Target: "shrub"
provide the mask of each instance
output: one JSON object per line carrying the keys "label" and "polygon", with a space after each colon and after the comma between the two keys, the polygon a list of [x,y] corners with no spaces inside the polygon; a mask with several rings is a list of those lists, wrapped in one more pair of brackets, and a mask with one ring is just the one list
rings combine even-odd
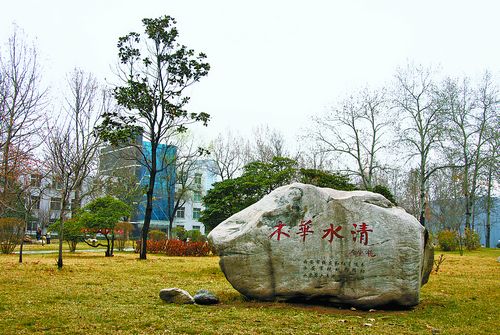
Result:
{"label": "shrub", "polygon": [[[157,241],[149,240],[147,242],[147,252],[154,254],[164,254],[168,256],[207,256],[211,254],[211,248],[207,242],[186,242],[179,240],[175,240],[172,239],[168,240],[161,240]],[[140,250],[141,241],[136,241],[136,250]]]}
{"label": "shrub", "polygon": [[456,250],[459,245],[459,238],[457,233],[453,231],[448,230],[444,230],[438,233],[438,244],[442,251],[452,251]]}
{"label": "shrub", "polygon": [[83,235],[81,231],[81,226],[78,221],[79,220],[73,219],[69,219],[64,223],[63,236],[64,239],[68,244],[70,252],[75,252],[78,242],[82,241],[83,239]]}
{"label": "shrub", "polygon": [[24,232],[25,224],[22,220],[14,218],[0,218],[0,248],[1,252],[5,254],[9,254],[13,252],[16,247],[21,241]]}
{"label": "shrub", "polygon": [[130,240],[129,239],[130,234],[133,230],[133,226],[130,222],[122,221],[116,224],[114,229],[115,233],[115,238],[117,242],[117,249],[120,251],[124,250],[126,241]]}
{"label": "shrub", "polygon": [[159,241],[168,239],[167,238],[167,234],[164,232],[156,229],[154,230],[149,231],[148,236],[148,240],[155,241]]}
{"label": "shrub", "polygon": [[172,229],[173,236],[180,240],[185,241],[186,241],[188,236],[188,232],[184,229],[184,227],[177,226]]}
{"label": "shrub", "polygon": [[190,240],[190,242],[206,242],[207,240],[206,236],[202,234],[201,233],[199,230],[192,230],[187,232],[187,235]]}
{"label": "shrub", "polygon": [[371,190],[375,193],[377,193],[383,195],[386,199],[390,201],[395,205],[397,206],[397,203],[392,193],[386,186],[381,185],[377,185]]}
{"label": "shrub", "polygon": [[478,233],[473,230],[467,229],[465,229],[465,232],[463,238],[463,244],[467,249],[468,250],[475,250],[479,249],[481,245],[480,242],[480,238],[478,234]]}

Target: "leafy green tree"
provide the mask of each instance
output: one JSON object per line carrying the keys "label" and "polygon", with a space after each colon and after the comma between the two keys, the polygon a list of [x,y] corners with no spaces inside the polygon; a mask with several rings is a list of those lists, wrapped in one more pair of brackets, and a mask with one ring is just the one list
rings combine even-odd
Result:
{"label": "leafy green tree", "polygon": [[[63,238],[68,244],[70,252],[75,252],[78,242],[84,241],[84,234],[82,230],[84,229],[83,225],[77,218],[66,219],[63,226]],[[60,230],[60,221],[58,221],[49,227],[49,232],[54,232],[52,231],[59,232]]]}
{"label": "leafy green tree", "polygon": [[[167,169],[175,162],[168,158],[168,149],[162,153],[157,150],[161,144],[170,145],[174,137],[185,131],[190,124],[200,122],[206,125],[209,120],[209,115],[205,113],[189,113],[185,108],[190,99],[183,93],[186,88],[207,75],[210,67],[205,61],[207,55],[200,53],[195,55],[195,51],[177,42],[178,32],[175,19],[169,16],[154,19],[142,19],[145,30],[143,35],[133,32],[119,38],[118,47],[124,85],[115,88],[114,94],[118,104],[126,110],[121,113],[114,112],[102,114],[103,121],[97,128],[100,137],[113,145],[127,144],[135,147],[137,151],[137,162],[146,167],[149,178],[146,193],[146,205],[144,222],[142,232],[142,246],[140,252],[140,259],[146,259],[147,239],[151,221],[153,197],[156,178],[158,173]],[[138,136],[142,136],[151,143],[150,152],[132,140]]]}
{"label": "leafy green tree", "polygon": [[130,207],[121,201],[110,196],[106,196],[104,197],[95,199],[84,207],[82,209],[78,216],[78,220],[84,227],[86,235],[99,233],[105,236],[107,243],[106,245],[102,245],[99,243],[89,243],[86,239],[85,242],[92,247],[102,246],[106,246],[106,258],[107,257],[113,256],[114,243],[115,237],[115,228],[117,223],[129,216],[131,211]]}
{"label": "leafy green tree", "polygon": [[300,181],[306,184],[311,184],[320,187],[324,187],[339,190],[351,191],[356,189],[355,185],[352,184],[347,176],[336,173],[330,173],[325,171],[314,169],[306,169],[302,168],[300,171],[301,178]]}
{"label": "leafy green tree", "polygon": [[297,162],[291,159],[282,157],[274,157],[271,162],[263,162],[259,161],[250,163],[245,166],[243,174],[239,177],[234,179],[228,179],[221,182],[215,183],[213,188],[209,190],[203,200],[205,205],[205,209],[200,217],[200,221],[210,230],[230,216],[253,204],[278,187],[289,184],[295,180],[297,176]]}
{"label": "leafy green tree", "polygon": [[397,203],[395,199],[393,194],[391,192],[386,186],[381,185],[377,185],[370,191],[383,195],[386,199],[390,201],[394,204],[397,205]]}

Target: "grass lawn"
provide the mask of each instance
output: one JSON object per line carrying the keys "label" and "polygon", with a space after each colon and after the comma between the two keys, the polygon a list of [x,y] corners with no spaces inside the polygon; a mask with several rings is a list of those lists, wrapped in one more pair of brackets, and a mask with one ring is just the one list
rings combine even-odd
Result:
{"label": "grass lawn", "polygon": [[[318,306],[246,301],[227,282],[219,268],[217,257],[187,258],[148,255],[148,261],[139,261],[134,253],[118,253],[112,258],[105,258],[102,253],[64,253],[64,269],[57,271],[55,254],[41,255],[25,255],[23,264],[18,264],[18,255],[0,255],[0,334],[289,334],[476,334],[496,334],[499,330],[500,276],[499,249],[483,249],[460,256],[456,253],[444,253],[446,258],[437,274],[433,274],[421,293],[421,303],[413,309],[369,312],[329,306]],[[159,289],[178,286],[193,294],[199,289],[205,288],[214,292],[221,298],[221,304],[215,306],[177,305],[166,304],[158,298]]]}

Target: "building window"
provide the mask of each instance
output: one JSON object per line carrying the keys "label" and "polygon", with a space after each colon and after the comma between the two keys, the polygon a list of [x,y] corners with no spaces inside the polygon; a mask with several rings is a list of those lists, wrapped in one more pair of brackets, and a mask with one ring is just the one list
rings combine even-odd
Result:
{"label": "building window", "polygon": [[57,190],[62,190],[63,186],[63,184],[61,180],[62,179],[57,178],[53,178],[52,187],[56,189]]}
{"label": "building window", "polygon": [[38,196],[31,196],[31,207],[33,210],[37,210],[40,209],[40,197]]}
{"label": "building window", "polygon": [[194,191],[193,194],[193,201],[196,202],[201,202],[202,200],[202,195],[200,191]]}
{"label": "building window", "polygon": [[76,199],[71,199],[71,210],[74,210],[79,208],[78,203],[77,205]]}
{"label": "building window", "polygon": [[41,186],[41,182],[42,176],[39,174],[32,174],[34,175],[30,175],[30,186],[33,187],[39,187]]}
{"label": "building window", "polygon": [[199,219],[201,215],[201,208],[193,208],[193,219]]}
{"label": "building window", "polygon": [[56,197],[52,197],[50,201],[50,210],[61,210],[61,198]]}
{"label": "building window", "polygon": [[195,230],[199,231],[200,230],[200,226],[196,225],[193,225],[193,230]]}
{"label": "building window", "polygon": [[176,212],[176,218],[182,218],[182,220],[185,216],[185,209],[184,207],[180,207]]}
{"label": "building window", "polygon": [[197,185],[201,185],[202,181],[202,174],[198,173],[196,173],[194,177],[194,183]]}

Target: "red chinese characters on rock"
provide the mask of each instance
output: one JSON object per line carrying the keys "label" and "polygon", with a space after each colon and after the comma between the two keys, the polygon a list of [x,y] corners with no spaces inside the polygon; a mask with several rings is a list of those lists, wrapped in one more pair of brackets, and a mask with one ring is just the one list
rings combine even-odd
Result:
{"label": "red chinese characters on rock", "polygon": [[314,230],[313,232],[311,227],[312,223],[312,220],[310,220],[306,221],[302,220],[299,226],[299,230],[301,230],[297,233],[301,238],[302,236],[302,241],[305,242],[306,236],[314,233]]}
{"label": "red chinese characters on rock", "polygon": [[366,223],[362,223],[359,229],[357,224],[353,224],[353,226],[355,230],[351,230],[352,238],[353,236],[353,240],[355,243],[357,239],[359,236],[359,242],[365,245],[369,244],[368,243],[368,233],[373,231],[372,229],[368,229],[368,227]]}
{"label": "red chinese characters on rock", "polygon": [[322,239],[329,237],[329,243],[332,243],[334,236],[343,240],[344,236],[341,236],[338,232],[343,228],[340,226],[338,226],[334,228],[334,224],[330,224],[330,227],[322,231],[326,233],[322,236]]}
{"label": "red chinese characters on rock", "polygon": [[279,221],[277,225],[273,227],[277,229],[268,237],[271,239],[272,239],[274,235],[277,235],[277,240],[280,241],[281,235],[283,235],[287,237],[290,237],[290,235],[284,232],[283,233],[283,228],[287,226],[281,222],[283,221]]}
{"label": "red chinese characters on rock", "polygon": [[[353,230],[351,230],[351,235],[354,243],[355,242],[359,241],[359,244],[368,245],[369,233],[373,232],[373,229],[369,229],[368,225],[364,222],[360,224],[353,224]],[[342,226],[338,225],[330,224],[328,228],[323,230],[324,233],[320,239],[328,239],[329,244],[333,242],[334,238],[341,239],[345,238],[345,236],[341,235]],[[312,229],[312,219],[306,220],[302,220],[298,227],[300,229],[296,234],[302,238],[303,243],[309,235],[313,235],[314,231]],[[288,226],[281,221],[278,221],[274,227],[275,229],[269,236],[269,240],[274,238],[278,241],[280,241],[282,237],[290,238],[290,229],[287,234],[283,229]],[[370,257],[374,256],[368,255]]]}

